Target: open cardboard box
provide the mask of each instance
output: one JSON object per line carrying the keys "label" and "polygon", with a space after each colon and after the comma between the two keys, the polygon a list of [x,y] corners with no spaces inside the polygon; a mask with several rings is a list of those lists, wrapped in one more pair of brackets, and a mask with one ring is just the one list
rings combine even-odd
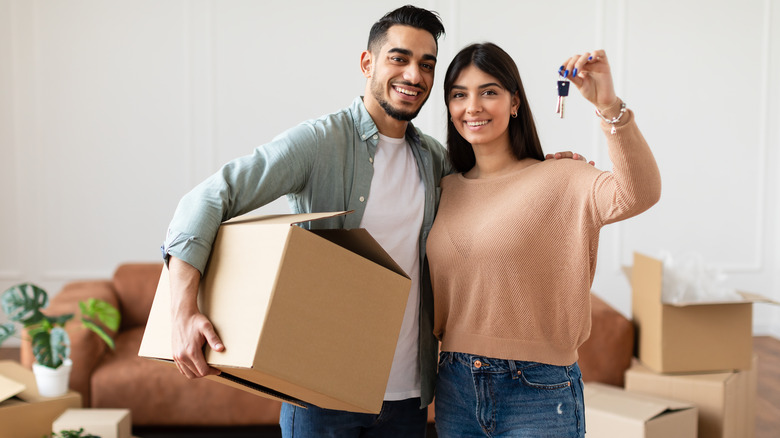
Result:
{"label": "open cardboard box", "polygon": [[80,394],[74,391],[69,391],[66,395],[59,397],[43,397],[38,392],[33,373],[15,361],[0,361],[0,438],[39,438],[50,434],[52,421],[69,408],[80,408],[82,403]]}
{"label": "open cardboard box", "polygon": [[648,394],[687,402],[697,406],[699,413],[698,429],[700,438],[751,438],[755,436],[756,407],[757,399],[757,358],[754,354],[752,369],[723,373],[664,374],[654,372],[635,360],[625,375],[625,384],[627,392]]}
{"label": "open cardboard box", "polygon": [[745,370],[751,369],[753,349],[752,338],[752,305],[757,302],[780,304],[760,295],[740,291],[743,301],[715,302],[703,302],[664,304],[662,300],[663,268],[662,261],[635,252],[633,267],[625,269],[632,286],[632,316],[638,330],[638,357],[642,363],[656,372],[669,373]]}
{"label": "open cardboard box", "polygon": [[617,387],[594,382],[584,384],[584,393],[587,436],[601,438],[697,438],[697,408],[689,403],[643,394],[629,392]]}
{"label": "open cardboard box", "polygon": [[[309,403],[325,408],[370,413],[380,412],[411,284],[408,276],[364,229],[308,230],[293,225],[348,213],[347,212],[242,217],[223,223],[218,232],[207,267],[201,280],[200,309],[212,322],[225,346],[224,352],[205,351],[206,361],[223,372],[209,378],[263,396],[303,406]],[[163,269],[140,349],[139,356],[172,362],[171,343],[170,294],[167,269]]]}

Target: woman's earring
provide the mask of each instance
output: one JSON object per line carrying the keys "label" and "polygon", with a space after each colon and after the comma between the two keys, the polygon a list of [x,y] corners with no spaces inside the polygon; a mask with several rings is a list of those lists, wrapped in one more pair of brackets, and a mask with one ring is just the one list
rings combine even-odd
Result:
{"label": "woman's earring", "polygon": [[519,112],[515,111],[511,113],[511,115],[513,118],[517,118],[518,117],[518,113]]}

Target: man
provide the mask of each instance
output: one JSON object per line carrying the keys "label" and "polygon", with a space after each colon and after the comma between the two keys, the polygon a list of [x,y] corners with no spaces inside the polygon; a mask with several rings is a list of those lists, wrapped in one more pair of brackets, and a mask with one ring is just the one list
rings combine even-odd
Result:
{"label": "man", "polygon": [[316,436],[357,437],[366,434],[373,436],[425,436],[428,404],[432,401],[436,372],[437,343],[432,334],[432,307],[430,286],[424,264],[425,240],[434,218],[439,180],[450,171],[444,148],[434,139],[421,133],[408,122],[417,115],[433,87],[438,38],[445,30],[436,13],[406,5],[387,14],[371,27],[367,50],[362,53],[360,65],[366,80],[365,96],[356,98],[350,107],[290,129],[267,144],[257,148],[252,155],[232,161],[181,199],[169,229],[163,248],[171,276],[174,359],[181,373],[191,379],[219,372],[206,364],[201,348],[206,341],[217,352],[224,349],[210,322],[197,308],[198,285],[220,223],[286,195],[294,213],[353,210],[352,214],[310,223],[313,228],[366,228],[412,279],[412,286],[380,415],[335,411],[311,406],[306,410],[284,403],[280,420],[284,437]]}

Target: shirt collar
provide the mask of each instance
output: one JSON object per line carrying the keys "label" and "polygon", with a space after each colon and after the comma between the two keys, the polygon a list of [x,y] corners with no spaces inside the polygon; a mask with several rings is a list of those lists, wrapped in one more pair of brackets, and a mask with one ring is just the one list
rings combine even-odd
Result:
{"label": "shirt collar", "polygon": [[[350,108],[355,122],[355,127],[362,140],[366,141],[374,135],[378,133],[378,129],[374,121],[365,106],[362,96],[358,96],[354,100]],[[405,135],[407,139],[415,143],[419,143],[419,137],[417,132],[412,123],[408,122]]]}

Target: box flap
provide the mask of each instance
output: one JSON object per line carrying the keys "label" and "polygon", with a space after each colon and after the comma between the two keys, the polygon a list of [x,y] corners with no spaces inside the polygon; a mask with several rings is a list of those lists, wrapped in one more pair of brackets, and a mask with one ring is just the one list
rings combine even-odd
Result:
{"label": "box flap", "polygon": [[584,392],[587,408],[618,413],[625,417],[644,422],[669,412],[693,408],[689,403],[682,402],[626,391],[620,388],[594,382],[584,385]]}
{"label": "box flap", "polygon": [[4,376],[0,370],[0,402],[1,402],[19,394],[25,390],[26,386],[21,383]]}
{"label": "box flap", "polygon": [[256,215],[248,214],[239,216],[222,223],[224,224],[236,224],[253,222],[265,224],[287,224],[291,225],[306,222],[313,221],[352,213],[354,210],[348,211],[312,213],[294,214],[260,215]]}
{"label": "box flap", "polygon": [[[623,266],[622,270],[624,274],[631,282],[633,287],[650,283],[656,283],[652,277],[647,277],[660,270],[663,277],[663,262],[655,258],[634,252],[634,266]],[[766,303],[780,305],[780,302],[771,299],[759,294],[741,291],[736,291],[744,300],[719,300],[707,301],[663,303],[675,307],[684,307],[698,305],[733,304],[756,303]],[[658,296],[658,300],[662,299],[661,282],[651,289],[653,294]]]}
{"label": "box flap", "polygon": [[340,229],[310,230],[311,232],[325,239],[373,262],[409,279],[411,277],[403,270],[370,234],[366,229],[359,228],[350,230]]}
{"label": "box flap", "polygon": [[208,376],[205,378],[212,380],[217,380],[224,384],[252,393],[259,396],[291,404],[303,408],[307,408],[306,404],[301,400],[283,393],[240,377],[233,373],[225,371],[227,369],[221,369],[221,373],[216,376]]}
{"label": "box flap", "polygon": [[[0,376],[4,376],[8,380],[15,382],[14,387],[18,389],[18,385],[22,386],[21,391],[11,390],[9,392],[15,392],[8,397],[14,396],[28,402],[33,402],[45,399],[46,398],[38,394],[37,387],[34,375],[31,371],[16,362],[10,361],[0,361]],[[4,400],[9,397],[0,399],[0,401]]]}
{"label": "box flap", "polygon": [[736,292],[744,299],[740,300],[719,300],[695,302],[686,302],[664,303],[665,304],[677,307],[684,307],[706,305],[740,304],[745,304],[764,303],[780,305],[780,302],[775,301],[762,295],[748,292],[738,291]]}

